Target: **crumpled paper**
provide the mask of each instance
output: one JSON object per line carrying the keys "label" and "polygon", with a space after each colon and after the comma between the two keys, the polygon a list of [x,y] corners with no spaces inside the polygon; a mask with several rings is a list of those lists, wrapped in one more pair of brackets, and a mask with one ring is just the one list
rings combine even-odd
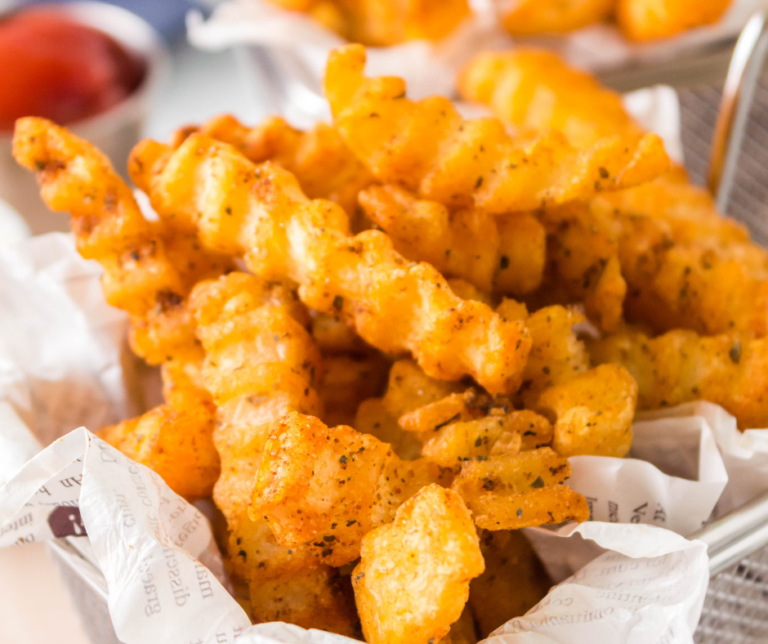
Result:
{"label": "crumpled paper", "polygon": [[[661,434],[668,432],[678,433],[684,427],[689,431],[693,426],[703,426],[710,429],[723,460],[729,479],[713,513],[712,520],[722,517],[760,495],[768,491],[768,429],[748,429],[743,432],[738,431],[736,419],[720,406],[704,401],[690,403],[664,410],[639,413],[636,422],[636,427],[654,427]],[[670,453],[668,457],[671,461],[676,461],[679,455]]]}
{"label": "crumpled paper", "polygon": [[126,386],[131,373],[131,358],[126,346],[127,316],[105,303],[99,281],[101,269],[97,263],[83,260],[75,250],[72,236],[56,233],[33,238],[0,251],[0,428],[0,484],[40,449],[74,427],[81,425],[97,427],[114,422],[134,412]]}
{"label": "crumpled paper", "polygon": [[593,456],[577,456],[569,459],[573,471],[568,486],[586,496],[594,520],[616,523],[649,524],[667,528],[683,535],[688,535],[700,529],[710,517],[729,479],[728,474],[711,427],[703,418],[693,417],[684,422],[652,421],[636,422],[633,427],[633,444],[629,457],[624,459]]}
{"label": "crumpled paper", "polygon": [[0,547],[58,538],[87,535],[107,584],[110,614],[118,637],[127,644],[151,641],[186,642],[198,638],[205,642],[234,641],[234,635],[251,625],[248,617],[227,590],[223,564],[208,521],[199,511],[176,494],[151,470],[132,461],[84,428],[80,428],[57,440],[28,463],[0,489]]}
{"label": "crumpled paper", "polygon": [[547,596],[524,616],[511,620],[497,630],[486,640],[487,644],[574,644],[592,642],[660,642],[691,642],[702,608],[709,575],[706,547],[700,542],[687,540],[673,533],[648,526],[619,525],[600,523],[587,523],[562,529],[556,539],[578,535],[606,552],[583,567],[572,577],[551,589]]}

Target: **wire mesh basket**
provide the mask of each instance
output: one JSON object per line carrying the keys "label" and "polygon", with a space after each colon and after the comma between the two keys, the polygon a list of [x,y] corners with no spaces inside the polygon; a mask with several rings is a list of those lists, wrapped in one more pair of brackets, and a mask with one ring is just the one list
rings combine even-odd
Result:
{"label": "wire mesh basket", "polygon": [[[768,247],[768,76],[761,73],[768,42],[768,12],[767,8],[755,15],[743,31],[735,48],[724,90],[710,84],[679,90],[682,124],[682,136],[687,168],[695,182],[707,182],[716,197],[720,209],[747,225],[758,242]],[[768,642],[768,497],[768,493],[692,535],[708,544],[711,579],[695,638],[696,644],[754,644]],[[120,644],[109,619],[106,583],[84,539],[70,538],[51,541],[51,549],[83,619],[85,630],[94,644]]]}

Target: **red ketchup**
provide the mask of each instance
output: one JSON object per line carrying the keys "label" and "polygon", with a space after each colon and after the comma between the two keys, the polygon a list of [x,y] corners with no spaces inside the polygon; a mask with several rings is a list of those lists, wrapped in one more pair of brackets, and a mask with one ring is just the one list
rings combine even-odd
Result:
{"label": "red ketchup", "polygon": [[143,60],[123,47],[105,33],[76,22],[60,12],[39,8],[14,13],[0,19],[0,131],[11,131],[17,118],[25,116],[37,116],[49,118],[59,124],[68,124],[100,113],[114,106],[135,91],[144,77],[146,70]]}

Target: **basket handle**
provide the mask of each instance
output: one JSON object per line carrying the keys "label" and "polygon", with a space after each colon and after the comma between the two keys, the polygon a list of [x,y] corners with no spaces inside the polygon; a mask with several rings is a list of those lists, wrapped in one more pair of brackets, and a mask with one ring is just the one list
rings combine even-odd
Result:
{"label": "basket handle", "polygon": [[714,196],[719,211],[725,213],[734,178],[742,142],[755,88],[768,50],[768,3],[764,3],[752,16],[743,29],[734,48],[725,82],[711,146],[707,176],[708,187]]}

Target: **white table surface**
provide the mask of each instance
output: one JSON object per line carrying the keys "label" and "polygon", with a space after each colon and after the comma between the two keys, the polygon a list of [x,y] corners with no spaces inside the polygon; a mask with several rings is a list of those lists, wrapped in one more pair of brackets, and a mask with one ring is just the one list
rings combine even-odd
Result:
{"label": "white table surface", "polygon": [[[0,644],[93,644],[88,641],[55,566],[42,543],[0,550]],[[228,112],[247,122],[255,122],[263,116],[257,106],[249,105],[249,93],[239,78],[233,54],[229,52],[210,54],[199,52],[185,46],[174,52],[172,72],[161,90],[146,126],[146,135],[163,140],[176,128],[184,124],[201,122],[212,116]]]}
{"label": "white table surface", "polygon": [[0,550],[0,641],[4,644],[89,644],[77,614],[62,582],[55,565],[48,553],[44,544],[39,543]]}

